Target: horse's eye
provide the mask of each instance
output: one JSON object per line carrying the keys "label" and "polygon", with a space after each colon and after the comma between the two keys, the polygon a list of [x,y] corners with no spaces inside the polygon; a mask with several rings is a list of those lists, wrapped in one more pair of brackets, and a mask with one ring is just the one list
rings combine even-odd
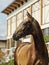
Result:
{"label": "horse's eye", "polygon": [[26,25],[26,23],[22,24],[25,25]]}

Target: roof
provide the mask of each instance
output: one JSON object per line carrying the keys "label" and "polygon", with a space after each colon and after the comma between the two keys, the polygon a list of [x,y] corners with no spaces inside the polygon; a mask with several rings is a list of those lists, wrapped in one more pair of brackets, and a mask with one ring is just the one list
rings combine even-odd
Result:
{"label": "roof", "polygon": [[8,40],[0,40],[0,42],[6,42]]}
{"label": "roof", "polygon": [[9,6],[5,8],[2,12],[3,13],[7,14],[7,15],[13,11],[18,8],[26,2],[28,1],[26,0],[16,0],[12,2]]}

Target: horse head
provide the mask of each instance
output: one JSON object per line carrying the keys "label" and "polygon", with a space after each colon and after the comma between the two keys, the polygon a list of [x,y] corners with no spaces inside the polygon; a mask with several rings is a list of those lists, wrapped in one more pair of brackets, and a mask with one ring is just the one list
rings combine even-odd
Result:
{"label": "horse head", "polygon": [[19,38],[21,38],[25,36],[33,33],[32,30],[34,30],[33,24],[32,24],[35,20],[27,11],[28,20],[21,23],[20,24],[16,30],[13,35],[13,39],[15,40],[19,40]]}
{"label": "horse head", "polygon": [[13,35],[13,39],[17,41],[18,40],[21,38],[26,36],[27,35],[32,35],[36,46],[39,50],[39,48],[41,45],[43,49],[43,45],[45,45],[43,36],[42,31],[38,22],[38,21],[27,12],[28,19],[29,20],[25,21],[19,25],[18,29],[16,29],[15,33]]}

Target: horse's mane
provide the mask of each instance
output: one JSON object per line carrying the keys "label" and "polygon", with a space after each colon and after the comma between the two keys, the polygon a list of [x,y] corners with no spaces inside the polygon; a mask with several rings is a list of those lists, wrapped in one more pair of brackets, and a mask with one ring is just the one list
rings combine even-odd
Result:
{"label": "horse's mane", "polygon": [[44,41],[44,37],[43,36],[42,31],[39,24],[35,19],[34,22],[31,23],[35,26],[33,26],[35,30],[35,31],[33,35],[34,40],[35,44],[35,47],[42,56],[44,57],[45,54],[46,56],[47,51],[46,46]]}

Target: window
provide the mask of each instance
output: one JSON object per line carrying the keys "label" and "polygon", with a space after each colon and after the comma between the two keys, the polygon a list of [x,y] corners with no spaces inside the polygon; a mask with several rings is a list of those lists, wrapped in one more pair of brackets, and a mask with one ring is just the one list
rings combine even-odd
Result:
{"label": "window", "polygon": [[8,39],[8,50],[10,47],[10,39]]}
{"label": "window", "polygon": [[43,8],[43,23],[41,24],[48,23],[49,21],[49,5],[48,5],[44,7]]}
{"label": "window", "polygon": [[44,7],[49,4],[49,0],[43,0],[43,7]]}
{"label": "window", "polygon": [[8,37],[10,34],[10,18],[8,21]]}
{"label": "window", "polygon": [[46,28],[42,30],[44,35],[49,35],[49,28]]}
{"label": "window", "polygon": [[15,45],[15,42],[12,38],[12,47],[16,46]]}
{"label": "window", "polygon": [[23,16],[22,12],[21,12],[17,14],[17,27],[18,27],[20,23],[21,23],[23,19],[22,18],[22,14]]}
{"label": "window", "polygon": [[16,28],[16,16],[13,16],[12,19],[12,34],[15,32]]}
{"label": "window", "polygon": [[29,7],[25,9],[24,12],[24,19],[28,18],[27,17],[26,12],[27,14],[27,10],[30,14],[30,7]]}
{"label": "window", "polygon": [[41,31],[43,31],[44,39],[45,43],[49,42],[49,28],[46,28]]}
{"label": "window", "polygon": [[36,3],[33,5],[32,3],[32,15],[39,23],[40,25],[40,1]]}
{"label": "window", "polygon": [[40,2],[36,2],[35,4],[32,4],[32,13],[38,11],[40,8]]}
{"label": "window", "polygon": [[49,0],[43,0],[43,20],[42,24],[48,23],[49,21]]}

